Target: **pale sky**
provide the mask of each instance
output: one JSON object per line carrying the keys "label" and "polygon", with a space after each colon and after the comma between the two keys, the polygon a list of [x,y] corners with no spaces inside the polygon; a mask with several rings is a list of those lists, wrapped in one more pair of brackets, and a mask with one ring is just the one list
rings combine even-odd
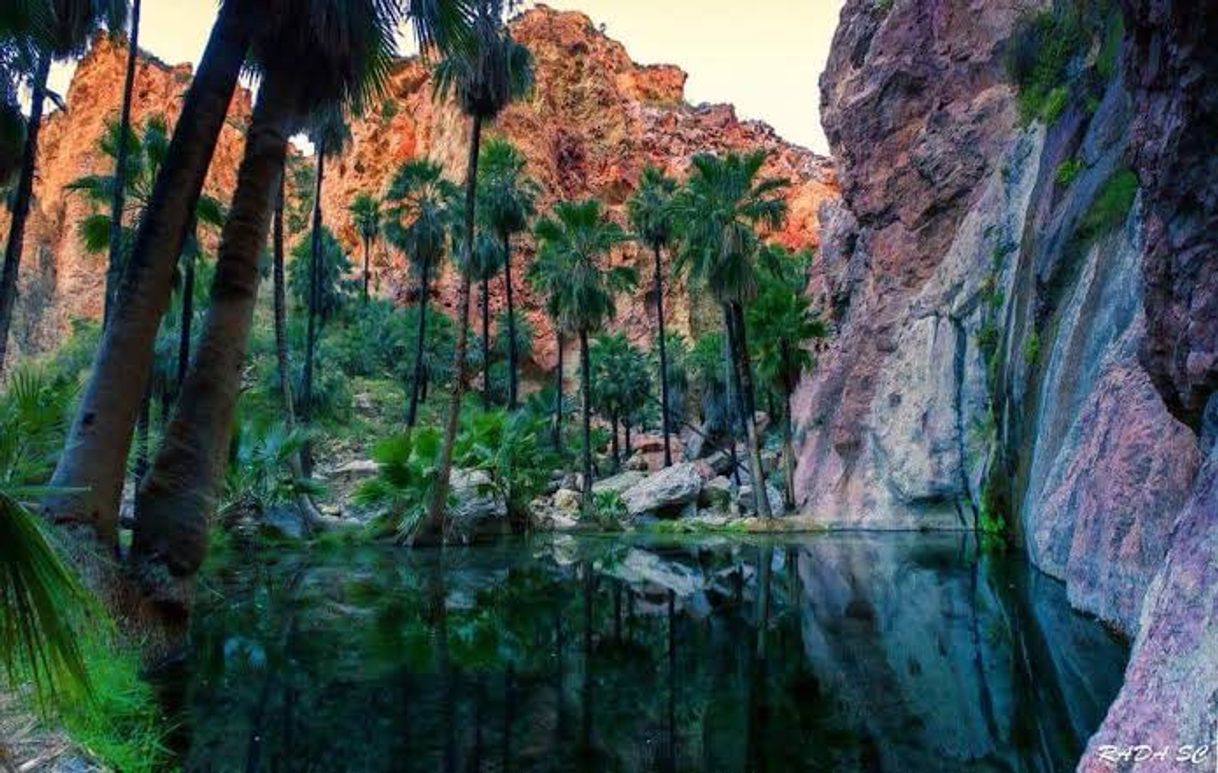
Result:
{"label": "pale sky", "polygon": [[[622,42],[636,62],[676,64],[690,74],[686,95],[690,102],[725,102],[735,104],[740,117],[761,119],[771,124],[784,138],[827,154],[828,150],[818,116],[818,84],[843,0],[561,0],[547,0],[552,7],[584,11],[598,24],[605,24],[607,35]],[[199,61],[215,14],[216,0],[143,0],[140,46],[170,64]],[[70,79],[70,67],[56,66],[50,87],[64,94]]]}

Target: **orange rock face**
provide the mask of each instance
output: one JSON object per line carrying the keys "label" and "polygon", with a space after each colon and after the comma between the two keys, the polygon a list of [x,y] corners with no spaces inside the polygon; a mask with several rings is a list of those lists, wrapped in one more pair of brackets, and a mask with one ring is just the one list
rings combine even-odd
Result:
{"label": "orange rock face", "polygon": [[[511,140],[528,159],[528,173],[543,186],[542,211],[558,200],[597,197],[605,202],[614,218],[624,223],[625,206],[645,165],[653,164],[678,177],[685,175],[691,157],[698,152],[765,149],[771,154],[765,173],[790,179],[790,217],[785,228],[773,237],[794,248],[819,245],[819,207],[824,200],[837,197],[837,181],[829,160],[784,141],[765,124],[738,120],[730,105],[692,106],[684,102],[685,73],[672,65],[646,66],[634,64],[621,44],[601,34],[586,15],[539,6],[512,21],[514,35],[534,53],[537,84],[531,97],[508,108],[488,130]],[[409,59],[394,72],[385,104],[352,125],[353,142],[347,154],[330,165],[323,198],[327,222],[354,252],[358,238],[345,208],[359,191],[382,193],[398,164],[421,155],[442,163],[452,180],[464,178],[469,123],[453,105],[435,101],[426,65]],[[530,239],[522,235],[515,250],[513,272],[524,312],[535,331],[534,360],[538,367],[551,368],[557,356],[552,328],[526,284],[520,280],[534,250]],[[654,319],[642,291],[620,301],[617,324],[639,342],[650,342]],[[413,289],[401,255],[391,255],[382,277],[381,290],[401,299]],[[689,297],[682,287],[666,292],[673,328],[688,332],[692,324]],[[435,290],[441,307],[455,311],[456,277],[449,269]],[[651,278],[650,258],[627,246],[613,260],[637,265],[644,279]],[[492,319],[505,304],[500,281],[492,284]]]}
{"label": "orange rock face", "polygon": [[[838,196],[837,180],[829,160],[786,142],[764,123],[739,120],[730,105],[688,105],[684,100],[685,73],[675,66],[634,64],[622,45],[600,33],[588,16],[538,6],[512,21],[514,35],[533,51],[537,84],[530,98],[510,107],[487,131],[513,141],[528,159],[528,173],[542,185],[542,211],[560,199],[601,198],[618,221],[625,222],[625,205],[645,165],[653,164],[678,177],[685,175],[691,157],[698,152],[764,149],[771,154],[765,173],[790,179],[788,225],[772,237],[792,247],[818,246],[820,203]],[[76,228],[92,205],[64,188],[80,175],[107,171],[110,163],[97,148],[107,119],[117,117],[126,49],[100,37],[79,66],[66,99],[68,108],[51,116],[43,132],[35,206],[27,242],[16,336],[19,349],[36,350],[52,347],[74,317],[101,317],[106,257],[85,253]],[[416,59],[406,59],[394,70],[384,99],[351,125],[353,141],[345,155],[328,163],[323,202],[325,221],[351,250],[354,263],[362,262],[361,247],[346,208],[358,192],[382,193],[398,165],[412,158],[425,157],[441,162],[452,180],[463,180],[470,122],[451,104],[435,100],[428,66]],[[139,66],[133,113],[138,124],[156,112],[174,121],[191,76],[190,66],[171,67],[147,58]],[[239,91],[212,164],[206,190],[224,201],[230,199],[243,146],[242,131],[250,116],[250,94]],[[533,253],[531,238],[520,236],[514,255],[513,275],[519,286],[520,307],[535,330],[534,365],[552,367],[556,354],[552,328],[522,278]],[[404,302],[414,290],[403,256],[382,243],[373,249],[380,293]],[[620,302],[617,324],[639,342],[651,342],[654,317],[641,290]],[[681,286],[666,293],[672,328],[688,332],[694,323],[689,296]],[[440,307],[453,313],[457,294],[455,273],[448,269],[434,291]],[[649,283],[651,260],[628,245],[613,260],[637,265]],[[505,303],[501,283],[492,284],[492,314],[497,315]]]}
{"label": "orange rock face", "polygon": [[[20,296],[13,334],[20,350],[37,351],[54,347],[74,318],[100,319],[103,309],[107,254],[88,254],[79,235],[78,224],[93,211],[93,204],[65,187],[83,175],[112,173],[114,164],[98,147],[108,121],[117,120],[126,63],[126,45],[99,35],[77,68],[65,100],[67,107],[48,116],[41,133],[34,201],[27,230],[21,274]],[[169,66],[145,56],[138,62],[132,108],[133,124],[138,127],[154,115],[163,115],[172,127],[193,74],[190,65]],[[229,120],[220,137],[206,185],[207,192],[225,201],[230,199],[243,146],[243,131],[251,112],[250,94],[242,88],[234,97]]]}

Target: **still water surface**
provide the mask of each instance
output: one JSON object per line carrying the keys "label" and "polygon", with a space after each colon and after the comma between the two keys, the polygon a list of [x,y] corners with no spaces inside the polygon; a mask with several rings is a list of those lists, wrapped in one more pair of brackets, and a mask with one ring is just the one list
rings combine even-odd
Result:
{"label": "still water surface", "polygon": [[181,743],[187,770],[336,771],[1052,771],[1071,770],[1118,688],[1128,651],[1097,623],[1071,611],[1061,585],[1029,569],[1018,556],[979,553],[968,536],[899,535],[818,535],[787,539],[546,537],[444,552],[362,549],[237,555],[210,574],[201,595],[181,719]]}

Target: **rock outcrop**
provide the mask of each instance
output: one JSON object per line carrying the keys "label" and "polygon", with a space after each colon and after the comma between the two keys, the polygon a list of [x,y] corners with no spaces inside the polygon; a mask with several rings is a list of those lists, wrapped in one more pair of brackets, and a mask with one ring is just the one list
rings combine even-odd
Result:
{"label": "rock outcrop", "polygon": [[[114,164],[99,148],[108,123],[117,120],[125,71],[126,47],[100,34],[77,67],[64,101],[67,108],[50,113],[41,132],[33,205],[27,231],[12,338],[18,351],[45,351],[61,342],[73,319],[100,319],[103,309],[107,255],[88,253],[77,228],[95,205],[66,189],[71,182],[85,175],[112,173]],[[190,65],[167,65],[147,55],[138,60],[132,106],[133,125],[138,128],[153,116],[163,116],[172,127],[193,74]],[[230,107],[230,116],[221,133],[204,190],[225,202],[231,196],[244,146],[244,131],[251,116],[251,95],[240,87]],[[209,250],[215,247],[218,235],[205,231],[201,234]],[[7,212],[2,219],[7,234]]]}
{"label": "rock outcrop", "polygon": [[822,87],[823,116],[839,170],[844,200],[826,208],[822,255],[812,290],[838,328],[838,336],[795,398],[800,443],[797,491],[804,514],[832,527],[945,528],[1004,525],[1043,571],[1064,581],[1070,602],[1136,639],[1126,685],[1092,746],[1103,743],[1206,743],[1217,711],[1210,606],[1215,518],[1213,462],[1197,474],[1211,452],[1218,371],[1217,198],[1212,138],[1218,107],[1218,63],[1207,41],[1218,21],[1215,4],[1149,0],[1075,5],[1085,30],[1063,92],[1072,97],[1045,117],[1020,112],[1018,89],[1007,75],[1008,51],[1020,44],[1031,14],[1054,7],[1052,0],[847,2]]}

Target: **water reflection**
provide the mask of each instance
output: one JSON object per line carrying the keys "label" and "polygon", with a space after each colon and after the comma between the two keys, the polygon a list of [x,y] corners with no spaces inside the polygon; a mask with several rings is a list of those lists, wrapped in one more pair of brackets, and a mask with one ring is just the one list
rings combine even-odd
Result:
{"label": "water reflection", "polygon": [[738,539],[622,540],[558,537],[447,552],[367,551],[300,556],[248,556],[213,575],[201,601],[184,721],[187,770],[332,771],[798,770],[975,771],[1050,771],[1071,768],[1118,688],[1126,653],[1099,625],[1070,611],[1062,588],[1009,557],[979,555],[969,539],[951,535],[841,535],[746,543]]}

